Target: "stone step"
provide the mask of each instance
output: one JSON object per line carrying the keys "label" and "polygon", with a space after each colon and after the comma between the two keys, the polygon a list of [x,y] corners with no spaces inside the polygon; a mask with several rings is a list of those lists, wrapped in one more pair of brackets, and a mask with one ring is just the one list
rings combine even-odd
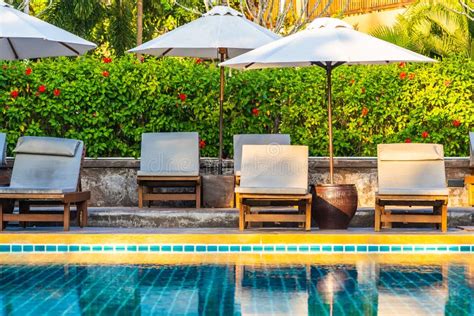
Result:
{"label": "stone step", "polygon": [[[89,226],[96,227],[119,227],[142,228],[213,228],[217,227],[221,228],[238,227],[238,209],[205,208],[201,209],[189,208],[160,209],[156,208],[141,209],[133,207],[103,207],[101,208],[91,208],[89,212]],[[470,226],[474,225],[474,208],[449,208],[448,215],[448,222],[450,227],[465,226]],[[373,208],[360,208],[351,222],[350,227],[374,227],[374,212]]]}

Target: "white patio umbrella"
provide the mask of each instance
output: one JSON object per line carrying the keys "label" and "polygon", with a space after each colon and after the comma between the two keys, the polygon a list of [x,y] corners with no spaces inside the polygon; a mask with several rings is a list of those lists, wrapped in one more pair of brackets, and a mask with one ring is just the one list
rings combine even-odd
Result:
{"label": "white patio umbrella", "polygon": [[67,56],[78,56],[96,47],[96,45],[62,29],[15,9],[11,6],[0,0],[0,60],[13,60],[46,57]]}
{"label": "white patio umbrella", "polygon": [[436,62],[434,60],[390,43],[354,30],[352,26],[341,20],[332,18],[317,18],[304,30],[219,64],[223,66],[240,69],[254,69],[284,67],[293,67],[318,66],[326,69],[327,79],[327,93],[329,136],[330,183],[334,184],[334,171],[332,133],[331,86],[331,75],[334,68],[344,64],[350,65],[363,64],[385,64],[395,62]]}
{"label": "white patio umbrella", "polygon": [[[276,40],[280,38],[280,36],[248,20],[239,12],[227,6],[217,6],[198,19],[193,21],[141,45],[128,51],[132,53],[149,54],[157,56],[170,56],[193,57],[209,59],[215,59],[219,58],[221,62],[228,58],[234,57]],[[222,173],[223,127],[224,76],[224,69],[220,66],[220,90],[219,141],[219,174]]]}

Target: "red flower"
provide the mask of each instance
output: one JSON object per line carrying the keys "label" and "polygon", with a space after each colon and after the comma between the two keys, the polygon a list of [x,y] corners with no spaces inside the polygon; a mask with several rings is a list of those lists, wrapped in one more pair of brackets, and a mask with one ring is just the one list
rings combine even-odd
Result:
{"label": "red flower", "polygon": [[103,63],[111,63],[112,61],[112,59],[108,57],[105,57],[102,59]]}
{"label": "red flower", "polygon": [[11,91],[10,96],[13,98],[17,98],[19,94],[20,93],[16,90],[12,90],[14,91]]}
{"label": "red flower", "polygon": [[140,62],[144,63],[143,62],[145,61],[145,57],[143,56],[140,57]]}
{"label": "red flower", "polygon": [[410,138],[406,138],[405,141],[405,143],[411,143],[411,139]]}
{"label": "red flower", "polygon": [[204,60],[200,58],[196,58],[195,61],[196,64],[201,64],[203,61]]}
{"label": "red flower", "polygon": [[40,85],[38,88],[38,92],[40,93],[44,93],[46,90],[46,89],[45,85]]}
{"label": "red flower", "polygon": [[407,75],[406,72],[401,72],[399,76],[400,79],[403,80],[405,79]]}
{"label": "red flower", "polygon": [[405,62],[401,62],[397,65],[401,68],[402,68],[406,66],[406,63]]}
{"label": "red flower", "polygon": [[31,68],[27,68],[25,71],[25,74],[29,76],[32,72],[32,69]]}
{"label": "red flower", "polygon": [[361,89],[361,93],[364,94],[365,94],[366,90],[365,87],[362,87]]}
{"label": "red flower", "polygon": [[454,120],[453,119],[452,124],[454,127],[459,127],[461,124],[462,123],[458,120]]}
{"label": "red flower", "polygon": [[204,139],[203,141],[202,138],[199,142],[199,146],[202,150],[203,149],[206,147],[206,143]]}
{"label": "red flower", "polygon": [[102,74],[104,77],[109,77],[109,72],[107,71],[103,71]]}
{"label": "red flower", "polygon": [[423,131],[421,135],[421,137],[425,139],[429,137],[429,133],[427,131]]}
{"label": "red flower", "polygon": [[363,107],[362,112],[362,116],[364,117],[369,113],[369,109],[365,107]]}
{"label": "red flower", "polygon": [[252,113],[254,116],[258,116],[259,114],[259,109],[255,108],[252,109]]}
{"label": "red flower", "polygon": [[56,88],[53,92],[54,96],[58,97],[60,95],[61,91],[60,90]]}
{"label": "red flower", "polygon": [[415,77],[415,73],[410,73],[409,76],[409,80],[413,80]]}
{"label": "red flower", "polygon": [[451,80],[446,80],[445,79],[444,84],[446,87],[450,86],[451,82]]}
{"label": "red flower", "polygon": [[181,101],[184,102],[186,101],[187,95],[183,93],[179,93],[179,94],[178,96]]}
{"label": "red flower", "polygon": [[354,80],[356,79],[351,79],[350,82],[353,86],[354,85],[356,81]]}

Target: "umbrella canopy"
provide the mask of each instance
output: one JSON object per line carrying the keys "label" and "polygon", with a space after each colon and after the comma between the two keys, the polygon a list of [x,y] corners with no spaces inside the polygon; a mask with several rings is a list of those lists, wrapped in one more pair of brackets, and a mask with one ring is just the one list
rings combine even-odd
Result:
{"label": "umbrella canopy", "polygon": [[284,67],[302,67],[315,65],[324,68],[327,74],[327,84],[329,139],[330,173],[330,183],[334,183],[333,170],[332,123],[331,98],[331,75],[334,68],[344,64],[352,65],[361,64],[383,64],[397,62],[436,62],[434,60],[393,44],[354,30],[352,26],[341,20],[332,18],[317,18],[304,30],[266,45],[222,63],[219,65],[240,69],[254,69]]}
{"label": "umbrella canopy", "polygon": [[127,52],[149,54],[157,56],[170,56],[193,57],[212,59],[220,57],[218,49],[222,48],[226,49],[227,58],[231,58],[271,42],[280,38],[280,36],[259,25],[248,20],[239,12],[229,7],[223,6],[216,6],[208,12],[204,14],[200,18],[193,21],[128,51]]}
{"label": "umbrella canopy", "polygon": [[[149,54],[157,56],[170,56],[193,57],[210,59],[219,58],[221,62],[230,57],[231,58],[239,55],[276,40],[280,38],[280,36],[248,20],[239,12],[227,6],[216,6],[200,18],[178,28],[128,51],[132,53],[138,53]],[[220,104],[219,127],[219,174],[222,174],[223,138],[223,112],[224,90],[224,70],[221,66],[220,77]]]}
{"label": "umbrella canopy", "polygon": [[96,47],[94,43],[85,40],[73,34],[13,8],[0,0],[0,60],[10,60],[62,56],[78,56]]}

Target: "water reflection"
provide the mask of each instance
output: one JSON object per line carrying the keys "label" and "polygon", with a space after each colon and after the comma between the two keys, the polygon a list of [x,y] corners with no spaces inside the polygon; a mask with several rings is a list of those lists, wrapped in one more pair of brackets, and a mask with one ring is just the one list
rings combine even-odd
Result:
{"label": "water reflection", "polygon": [[340,315],[474,315],[474,265],[443,264],[426,266],[411,266],[381,265],[364,261],[353,265],[305,265],[283,266],[257,265],[253,266],[231,265],[159,266],[0,266],[0,315],[164,315]]}

